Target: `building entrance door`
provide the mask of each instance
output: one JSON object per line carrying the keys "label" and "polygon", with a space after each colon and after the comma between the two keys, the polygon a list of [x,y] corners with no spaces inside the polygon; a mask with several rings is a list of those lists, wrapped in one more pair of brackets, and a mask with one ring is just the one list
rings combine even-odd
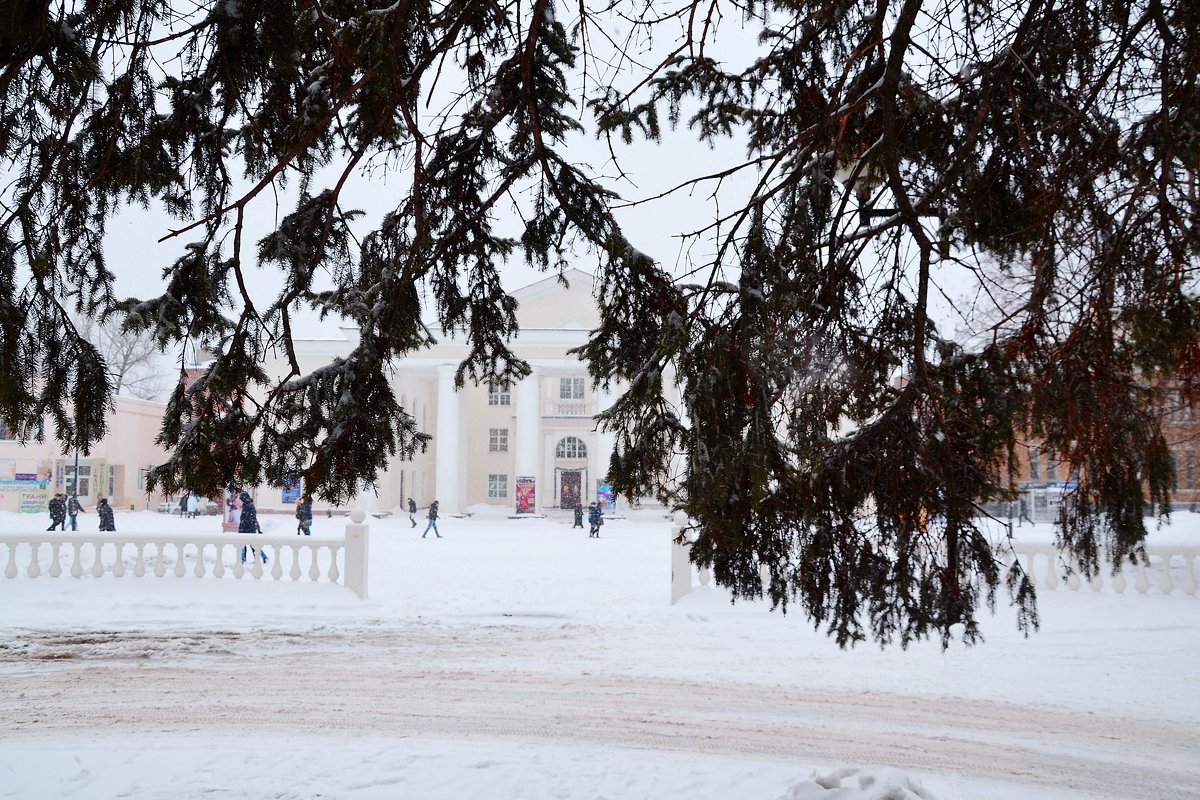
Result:
{"label": "building entrance door", "polygon": [[582,470],[562,470],[560,474],[560,508],[567,509],[574,509],[580,500],[581,494]]}

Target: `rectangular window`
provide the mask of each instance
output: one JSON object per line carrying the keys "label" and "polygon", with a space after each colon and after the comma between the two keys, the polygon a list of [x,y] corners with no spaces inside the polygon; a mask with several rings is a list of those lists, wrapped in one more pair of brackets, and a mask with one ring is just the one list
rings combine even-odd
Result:
{"label": "rectangular window", "polygon": [[488,402],[489,406],[509,406],[511,402],[510,388],[506,385],[503,386],[489,385]]}
{"label": "rectangular window", "polygon": [[1185,422],[1187,418],[1187,410],[1183,402],[1182,396],[1179,391],[1172,391],[1170,395],[1169,408],[1169,421],[1179,423]]}
{"label": "rectangular window", "polygon": [[1186,475],[1186,486],[1189,490],[1197,488],[1196,475],[1196,466],[1195,451],[1190,449],[1186,451],[1185,471]]}
{"label": "rectangular window", "polygon": [[566,400],[580,400],[584,399],[584,378],[580,377],[567,377],[565,378],[560,378],[560,389],[559,398]]}
{"label": "rectangular window", "polygon": [[504,498],[508,497],[507,482],[507,474],[489,474],[488,479],[488,498]]}
{"label": "rectangular window", "polygon": [[1056,452],[1046,452],[1046,480],[1050,482],[1058,482],[1059,463]]}
{"label": "rectangular window", "polygon": [[91,480],[91,465],[82,465],[78,467],[79,477],[78,489],[76,488],[75,473],[75,467],[73,463],[65,465],[66,486],[65,490],[68,496],[73,495],[84,497],[90,496]]}
{"label": "rectangular window", "polygon": [[2,422],[0,422],[0,440],[14,440],[17,438],[12,435],[6,425]]}
{"label": "rectangular window", "polygon": [[1030,447],[1028,451],[1029,469],[1029,481],[1041,481],[1041,471],[1040,464],[1041,454],[1039,449],[1035,447]]}
{"label": "rectangular window", "polygon": [[500,428],[489,428],[489,452],[508,452],[508,429]]}
{"label": "rectangular window", "polygon": [[140,468],[138,474],[137,489],[143,491],[147,489],[147,479],[150,468]]}

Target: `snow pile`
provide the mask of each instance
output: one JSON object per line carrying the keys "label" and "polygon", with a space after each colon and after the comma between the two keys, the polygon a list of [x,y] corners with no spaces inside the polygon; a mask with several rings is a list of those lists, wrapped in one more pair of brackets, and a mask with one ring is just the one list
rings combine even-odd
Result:
{"label": "snow pile", "polygon": [[869,800],[938,800],[935,796],[927,791],[920,783],[894,769],[883,769],[876,771],[865,770],[858,768],[847,767],[814,775],[813,779],[791,787],[781,800]]}

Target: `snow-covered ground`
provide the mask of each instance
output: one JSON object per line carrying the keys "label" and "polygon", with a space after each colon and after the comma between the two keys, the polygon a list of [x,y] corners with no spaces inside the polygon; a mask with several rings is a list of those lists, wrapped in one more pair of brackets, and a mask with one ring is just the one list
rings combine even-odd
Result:
{"label": "snow-covered ground", "polygon": [[[0,798],[515,798],[733,800],[1200,798],[1200,600],[1183,592],[1040,591],[1041,631],[1025,639],[1005,603],[984,622],[985,643],[973,648],[923,643],[906,651],[867,644],[845,653],[800,617],[746,602],[731,606],[720,589],[701,589],[670,606],[669,522],[662,513],[643,511],[608,521],[597,541],[562,518],[511,520],[495,513],[440,520],[444,539],[421,539],[405,517],[371,520],[370,601],[334,585],[186,577],[0,578]],[[116,518],[119,531],[215,532],[217,521],[127,511]],[[1182,512],[1150,542],[1200,544],[1200,515]],[[0,513],[0,532],[42,531],[45,518]],[[317,538],[338,533],[345,519],[316,519]],[[294,520],[265,516],[267,533],[294,531]],[[1048,525],[1017,531],[1025,539],[1049,540]]]}

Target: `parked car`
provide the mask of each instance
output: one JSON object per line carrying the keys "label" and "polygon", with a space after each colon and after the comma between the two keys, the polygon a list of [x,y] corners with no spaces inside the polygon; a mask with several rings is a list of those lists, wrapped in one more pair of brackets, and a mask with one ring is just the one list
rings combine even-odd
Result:
{"label": "parked car", "polygon": [[[218,504],[210,499],[206,498],[200,498],[198,503],[197,510],[197,515],[216,515],[220,513],[220,509]],[[181,513],[181,504],[185,502],[186,498],[167,500],[159,504],[157,511],[160,513]]]}
{"label": "parked car", "polygon": [[220,508],[218,504],[212,500],[207,498],[200,498],[198,505],[197,513],[205,516],[218,515],[220,512]]}

